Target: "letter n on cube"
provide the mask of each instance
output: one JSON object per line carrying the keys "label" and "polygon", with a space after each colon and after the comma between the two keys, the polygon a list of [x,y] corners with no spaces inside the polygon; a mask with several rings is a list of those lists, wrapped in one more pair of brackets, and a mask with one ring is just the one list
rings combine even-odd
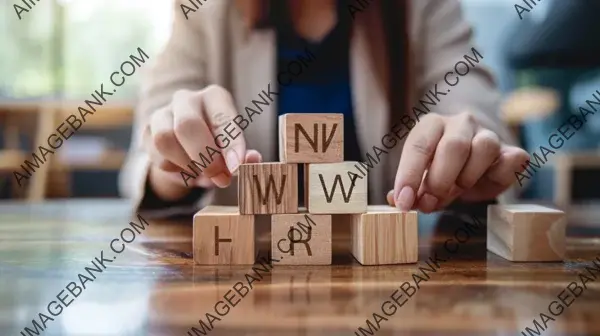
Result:
{"label": "letter n on cube", "polygon": [[344,133],[343,114],[327,113],[304,113],[300,114],[294,113],[279,116],[279,158],[281,162],[290,163],[331,163],[343,161],[343,149]]}

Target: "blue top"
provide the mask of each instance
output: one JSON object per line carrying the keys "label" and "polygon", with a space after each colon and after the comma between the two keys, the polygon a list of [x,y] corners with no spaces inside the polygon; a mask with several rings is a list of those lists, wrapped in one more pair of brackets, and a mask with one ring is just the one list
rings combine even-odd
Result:
{"label": "blue top", "polygon": [[[278,59],[278,72],[287,71],[287,65],[293,61],[297,61],[300,55],[307,59],[306,48],[315,55],[313,60],[303,67],[303,72],[296,76],[289,74],[285,75],[284,84],[279,86],[278,114],[295,113],[341,113],[344,117],[344,161],[360,161],[362,157],[358,143],[352,104],[352,93],[350,84],[349,61],[350,24],[342,19],[349,14],[338,10],[340,20],[321,42],[314,43],[306,40],[297,35],[290,24],[279,28],[278,33],[277,53]],[[299,165],[299,201],[303,203],[303,165]],[[291,78],[291,83],[287,83]]]}

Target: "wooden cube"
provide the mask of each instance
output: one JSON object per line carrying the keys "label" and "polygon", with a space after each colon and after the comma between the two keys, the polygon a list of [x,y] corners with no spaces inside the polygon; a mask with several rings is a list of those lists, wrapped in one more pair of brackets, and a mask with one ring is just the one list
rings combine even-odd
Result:
{"label": "wooden cube", "polygon": [[531,262],[548,261],[561,261],[565,258],[566,228],[566,218],[563,211],[558,210],[538,205],[522,204],[514,205],[489,205],[487,211],[487,249],[492,252],[510,261],[527,261]]}
{"label": "wooden cube", "polygon": [[273,264],[275,265],[330,265],[332,260],[332,219],[331,215],[319,215],[304,213],[298,214],[280,214],[272,215],[271,230],[271,249],[273,258],[280,261]]}
{"label": "wooden cube", "polygon": [[416,263],[418,259],[418,220],[416,211],[403,212],[391,206],[369,206],[366,213],[362,214],[345,215],[352,224],[352,254],[361,265],[375,265]]}
{"label": "wooden cube", "polygon": [[322,164],[309,164],[305,165],[306,175],[307,178],[305,182],[308,187],[305,191],[308,195],[308,201],[307,205],[309,213],[332,214],[355,213],[364,213],[367,208],[367,198],[368,194],[367,179],[367,175],[365,175],[355,167],[359,162],[349,162]]}
{"label": "wooden cube", "polygon": [[236,207],[218,206],[208,206],[195,214],[193,222],[193,255],[195,263],[203,265],[232,265],[236,264],[249,265],[255,263],[254,216],[248,215],[241,215]]}
{"label": "wooden cube", "polygon": [[290,163],[322,163],[343,162],[343,133],[344,129],[343,120],[343,114],[336,114],[330,113],[324,114],[312,114],[306,113],[298,114],[293,113],[289,114],[285,114],[279,117],[279,158],[281,162]]}
{"label": "wooden cube", "polygon": [[239,169],[238,186],[238,202],[241,214],[264,214],[287,213],[298,213],[298,168],[296,164],[269,163],[261,163],[259,164],[242,164]]}

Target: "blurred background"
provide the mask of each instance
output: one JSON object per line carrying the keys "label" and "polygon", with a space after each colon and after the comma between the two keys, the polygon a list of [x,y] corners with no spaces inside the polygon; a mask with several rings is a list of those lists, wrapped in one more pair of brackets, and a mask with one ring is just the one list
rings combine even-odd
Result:
{"label": "blurred background", "polygon": [[[109,83],[109,75],[141,47],[151,58],[158,53],[170,34],[173,4],[171,0],[44,0],[18,18],[13,7],[13,3],[26,7],[19,1],[0,0],[0,149],[21,149],[29,155],[23,159],[13,151],[6,151],[0,155],[0,167],[3,171],[0,181],[0,198],[21,197],[118,197],[117,178],[130,139],[132,112],[144,67],[126,79],[126,83],[108,100],[107,107],[102,107],[93,116],[88,116],[85,126],[64,144],[52,159],[46,181],[28,181],[35,192],[18,187],[13,174],[14,169],[8,161],[23,163],[24,159],[31,159],[31,149],[47,140],[36,141],[41,124],[38,114],[53,114],[57,125],[78,108],[103,83]],[[59,103],[65,108],[48,108]]]}
{"label": "blurred background", "polygon": [[[118,197],[117,178],[129,142],[133,108],[143,72],[127,78],[127,82],[111,99],[109,105],[100,109],[52,158],[45,178],[33,179],[23,189],[17,186],[12,172],[31,156],[31,151],[44,136],[41,132],[45,124],[62,120],[104,83],[113,71],[140,46],[149,55],[151,61],[164,45],[170,33],[173,9],[171,0],[42,0],[19,21],[12,5],[18,1],[0,0],[0,173],[0,198],[39,199],[77,197]],[[465,15],[473,25],[478,48],[484,56],[484,63],[493,69],[503,94],[502,115],[523,147],[530,153],[547,144],[550,135],[586,102],[600,86],[600,48],[596,42],[600,32],[593,15],[598,12],[600,0],[545,0],[519,18],[514,6],[515,0],[462,0]],[[525,188],[517,187],[521,198],[555,204],[569,210],[570,216],[595,218],[596,201],[600,199],[600,114],[591,118],[528,182]]]}

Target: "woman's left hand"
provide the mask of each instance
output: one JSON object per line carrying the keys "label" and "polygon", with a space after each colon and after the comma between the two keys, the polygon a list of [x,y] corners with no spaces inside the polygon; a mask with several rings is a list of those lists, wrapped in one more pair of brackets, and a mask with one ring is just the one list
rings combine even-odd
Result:
{"label": "woman's left hand", "polygon": [[442,209],[458,198],[464,201],[471,202],[493,199],[511,186],[516,180],[516,172],[522,172],[529,157],[528,153],[520,148],[503,144],[495,133],[482,127],[471,114],[467,113],[451,116],[443,116],[431,113],[425,116],[411,131],[405,143],[395,180],[394,190],[390,191],[387,196],[388,203],[405,211],[416,209],[428,213]]}

